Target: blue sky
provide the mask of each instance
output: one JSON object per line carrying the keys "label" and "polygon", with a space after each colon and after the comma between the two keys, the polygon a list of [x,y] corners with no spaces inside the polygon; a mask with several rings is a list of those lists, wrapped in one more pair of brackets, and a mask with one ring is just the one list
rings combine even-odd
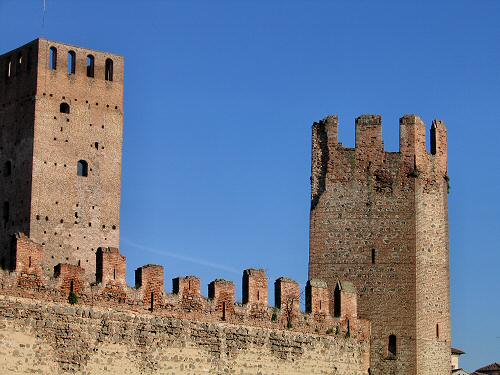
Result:
{"label": "blue sky", "polygon": [[307,278],[311,123],[329,114],[338,114],[341,122],[340,137],[344,145],[354,145],[354,117],[364,113],[382,114],[386,150],[398,150],[398,118],[406,113],[418,113],[429,126],[434,117],[446,121],[449,133],[449,174],[451,178],[450,208],[453,345],[467,352],[461,363],[469,371],[500,359],[499,209],[500,67],[500,4],[499,0],[407,1],[236,1],[78,1],[48,0],[44,25],[42,29],[42,1],[0,0],[0,51],[5,52],[40,36],[84,47],[119,53],[126,57],[125,130],[121,230],[122,250],[127,256],[130,284],[136,267],[148,263],[163,263],[168,278],[189,274],[200,275],[204,286],[218,276],[236,281],[240,296],[241,270],[250,267],[265,267],[271,282],[284,274],[304,284]]}

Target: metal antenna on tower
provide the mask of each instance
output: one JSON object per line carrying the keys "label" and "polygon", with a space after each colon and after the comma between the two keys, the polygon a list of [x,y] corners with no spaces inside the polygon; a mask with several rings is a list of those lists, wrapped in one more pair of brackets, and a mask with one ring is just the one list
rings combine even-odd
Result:
{"label": "metal antenna on tower", "polygon": [[42,21],[42,30],[43,32],[45,21],[46,5],[46,0],[43,0],[43,4]]}

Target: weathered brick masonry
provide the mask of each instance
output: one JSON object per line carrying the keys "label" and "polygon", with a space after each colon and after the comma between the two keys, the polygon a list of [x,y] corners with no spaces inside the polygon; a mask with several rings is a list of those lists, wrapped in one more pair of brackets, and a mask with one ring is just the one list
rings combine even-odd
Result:
{"label": "weathered brick masonry", "polygon": [[[232,373],[301,374],[306,373],[367,374],[369,363],[370,326],[368,321],[357,318],[355,298],[336,299],[350,313],[332,317],[325,308],[331,303],[324,281],[312,281],[307,284],[306,299],[315,301],[320,298],[322,303],[310,304],[304,313],[300,311],[299,285],[291,279],[281,278],[275,283],[281,294],[273,308],[261,302],[260,296],[267,295],[267,276],[263,270],[247,269],[243,277],[243,297],[259,296],[259,300],[250,298],[243,304],[235,304],[235,288],[232,282],[218,279],[209,284],[209,298],[202,297],[199,279],[192,276],[173,278],[173,294],[166,293],[163,286],[164,268],[157,265],[147,265],[136,270],[136,288],[126,287],[124,274],[112,279],[102,277],[99,282],[87,283],[84,269],[77,265],[57,264],[53,276],[39,275],[40,258],[32,257],[31,267],[20,266],[12,272],[0,272],[0,367],[8,374],[20,374],[30,369],[45,373],[73,372],[93,374],[100,373],[146,374],[151,373]],[[104,275],[116,265],[116,259],[124,267],[125,258],[120,255],[118,249],[99,249],[96,275]],[[41,246],[19,235],[14,248],[26,256],[39,253]],[[77,294],[78,304],[72,306],[67,303],[71,290]]]}
{"label": "weathered brick masonry", "polygon": [[[447,138],[444,124],[435,120],[431,130],[431,154],[426,151],[425,126],[417,116],[404,116],[400,122],[400,153],[384,152],[380,116],[362,116],[356,120],[356,149],[347,149],[338,143],[338,119],[331,116],[313,126],[312,193],[309,280],[305,289],[306,311],[300,312],[300,285],[284,276],[275,281],[275,308],[268,305],[268,281],[264,270],[248,269],[243,272],[242,304],[235,303],[235,284],[218,278],[208,285],[208,298],[202,296],[200,279],[194,276],[174,277],[172,294],[165,293],[165,270],[160,265],[146,265],[135,270],[135,289],[126,285],[126,259],[119,250],[124,61],[123,57],[39,39],[0,56],[0,265],[3,270],[0,274],[0,366],[2,374],[71,372],[140,374],[159,373],[247,373],[284,374],[297,373],[441,375],[450,373],[449,274],[447,204]],[[76,294],[78,305],[68,306],[70,291],[73,303]]]}
{"label": "weathered brick masonry", "polygon": [[88,280],[94,279],[96,249],[101,246],[119,247],[121,175],[121,159],[123,124],[123,57],[62,44],[40,39],[0,56],[0,179],[0,193],[2,209],[0,240],[0,262],[4,268],[13,268],[10,255],[12,236],[20,231],[45,247],[45,258],[41,264],[46,275],[52,274],[54,266],[59,263],[81,264],[86,271]]}
{"label": "weathered brick masonry", "polygon": [[326,281],[333,295],[339,279],[351,281],[358,291],[358,316],[372,321],[371,362],[370,372],[375,375],[402,374],[434,375],[450,373],[449,247],[448,242],[447,193],[449,179],[447,173],[447,137],[445,125],[437,120],[433,122],[431,132],[431,154],[426,151],[425,124],[415,115],[404,116],[400,121],[400,152],[384,152],[380,116],[365,115],[356,119],[356,147],[352,149],[343,147],[338,141],[338,119],[333,115],[313,125],[312,166],[312,200],[310,230],[310,254],[309,277]]}

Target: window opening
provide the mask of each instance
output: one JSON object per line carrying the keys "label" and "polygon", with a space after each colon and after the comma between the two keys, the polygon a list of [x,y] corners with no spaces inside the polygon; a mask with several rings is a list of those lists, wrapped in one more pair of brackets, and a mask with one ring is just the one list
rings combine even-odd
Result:
{"label": "window opening", "polygon": [[84,160],[79,160],[77,164],[77,175],[83,177],[87,177],[88,175],[88,163]]}
{"label": "window opening", "polygon": [[27,67],[27,71],[31,71],[32,63],[32,50],[30,47],[27,52],[27,59],[26,63]]}
{"label": "window opening", "polygon": [[391,335],[389,336],[388,345],[388,354],[391,356],[396,356],[397,354],[397,342],[396,337],[395,335]]}
{"label": "window opening", "polygon": [[376,251],[377,250],[373,249],[371,251],[371,263],[374,264],[375,264],[376,260]]}
{"label": "window opening", "polygon": [[33,257],[29,256],[29,262],[28,267],[31,268],[32,266],[32,258]]}
{"label": "window opening", "polygon": [[76,70],[76,55],[74,51],[69,51],[68,54],[68,74],[71,75],[75,74]]}
{"label": "window opening", "polygon": [[62,102],[60,105],[60,113],[70,114],[70,107],[68,103]]}
{"label": "window opening", "polygon": [[439,339],[439,324],[436,324],[436,338]]}
{"label": "window opening", "polygon": [[50,51],[49,66],[51,70],[56,70],[57,68],[57,49],[54,47],[50,47]]}
{"label": "window opening", "polygon": [[112,60],[108,58],[105,62],[105,80],[109,81],[113,81],[113,62]]}
{"label": "window opening", "polygon": [[4,226],[6,226],[10,217],[10,205],[8,201],[5,201],[3,205],[3,214]]}
{"label": "window opening", "polygon": [[12,162],[9,160],[5,162],[4,167],[4,171],[3,173],[5,177],[10,176],[12,172]]}
{"label": "window opening", "polygon": [[87,58],[87,63],[86,67],[87,73],[87,77],[89,77],[93,78],[94,76],[94,66],[95,60],[93,55],[88,55]]}
{"label": "window opening", "polygon": [[339,283],[338,282],[334,291],[334,317],[340,317],[341,315],[341,292]]}
{"label": "window opening", "polygon": [[17,56],[16,61],[16,75],[19,75],[21,73],[21,69],[23,60],[23,57],[21,53],[20,52]]}
{"label": "window opening", "polygon": [[11,78],[12,70],[12,61],[9,59],[6,64],[6,68],[5,75],[6,79],[7,79]]}

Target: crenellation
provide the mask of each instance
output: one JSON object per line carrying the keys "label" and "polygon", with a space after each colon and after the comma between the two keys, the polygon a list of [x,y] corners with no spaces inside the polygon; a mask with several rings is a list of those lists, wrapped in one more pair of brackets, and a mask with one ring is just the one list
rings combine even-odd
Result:
{"label": "crenellation", "polygon": [[242,300],[243,304],[249,304],[253,306],[268,306],[268,283],[266,274],[264,270],[260,269],[248,269],[243,271],[242,286]]}
{"label": "crenellation", "polygon": [[228,320],[233,313],[234,315],[235,293],[235,286],[233,282],[227,280],[221,279],[216,279],[209,284],[208,289],[208,298],[212,300],[214,305],[215,313],[219,315],[223,321]]}
{"label": "crenellation", "polygon": [[295,281],[286,277],[279,277],[275,282],[275,307],[283,311],[290,316],[294,316],[298,313],[300,305],[300,291],[299,284]]}
{"label": "crenellation", "polygon": [[153,309],[156,304],[162,304],[165,292],[164,287],[164,268],[159,265],[149,264],[144,266],[140,267],[135,270],[135,285],[137,289],[139,289],[142,296],[143,303]]}
{"label": "crenellation", "polygon": [[119,248],[109,247],[98,247],[96,254],[96,282],[105,286],[109,285],[116,286],[126,286],[126,257],[120,254]]}
{"label": "crenellation", "polygon": [[70,291],[78,294],[83,291],[86,287],[85,282],[85,271],[82,267],[70,264],[60,263],[54,267],[54,278],[56,281],[57,288],[69,296]]}
{"label": "crenellation", "polygon": [[312,314],[317,319],[324,319],[325,317],[330,315],[330,293],[326,282],[318,279],[312,279],[307,281],[306,288],[305,293],[306,291],[306,312]]}
{"label": "crenellation", "polygon": [[384,146],[382,136],[382,123],[381,116],[377,115],[363,115],[355,119],[356,133],[355,141],[356,149],[359,159],[370,158],[371,161],[374,158],[378,159],[382,157],[384,152]]}

